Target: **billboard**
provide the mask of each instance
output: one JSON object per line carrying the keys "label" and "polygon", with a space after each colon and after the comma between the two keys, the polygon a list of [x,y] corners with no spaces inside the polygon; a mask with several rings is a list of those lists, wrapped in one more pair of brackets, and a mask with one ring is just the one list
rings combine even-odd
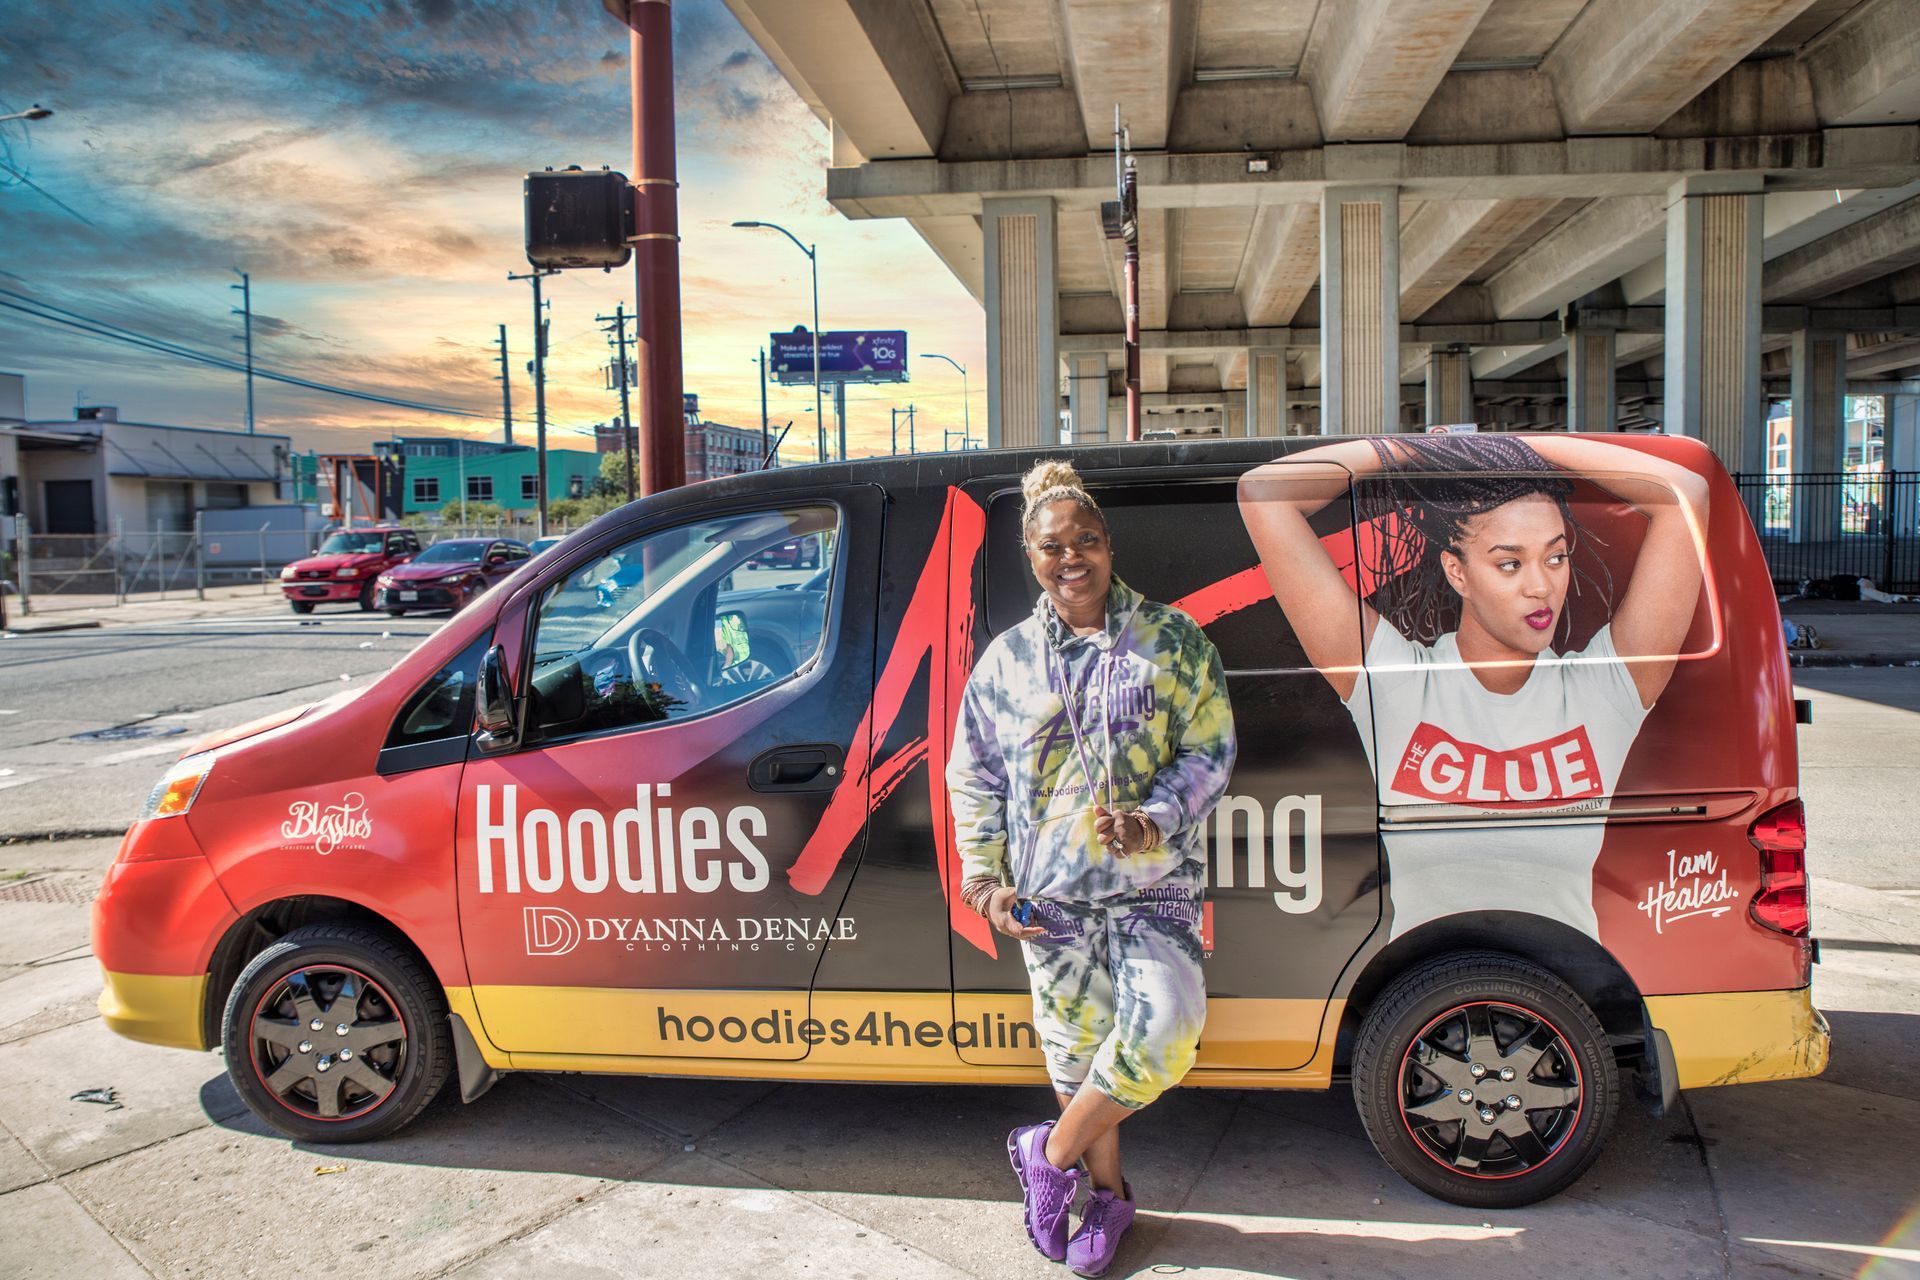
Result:
{"label": "billboard", "polygon": [[[907,382],[907,333],[899,330],[874,331],[823,331],[820,336],[820,370],[822,382]],[[770,334],[769,363],[774,379],[783,385],[811,383],[813,368],[813,342],[811,332],[798,326],[791,332]]]}

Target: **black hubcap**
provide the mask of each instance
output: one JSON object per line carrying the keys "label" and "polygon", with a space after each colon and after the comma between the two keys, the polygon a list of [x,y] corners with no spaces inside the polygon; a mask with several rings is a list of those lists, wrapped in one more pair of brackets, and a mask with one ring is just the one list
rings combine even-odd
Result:
{"label": "black hubcap", "polygon": [[1399,1083],[1401,1112],[1408,1131],[1426,1155],[1456,1173],[1479,1178],[1508,1177],[1537,1168],[1554,1158],[1574,1130],[1582,1107],[1582,1083],[1576,1058],[1562,1034],[1539,1015],[1517,1006],[1485,1001],[1459,1006],[1440,1015],[1417,1036],[1402,1061]]}
{"label": "black hubcap", "polygon": [[263,1084],[283,1106],[307,1119],[349,1120],[376,1108],[393,1092],[407,1058],[407,1029],[387,993],[363,974],[341,966],[317,965],[299,969],[283,978],[264,996],[252,1019],[250,1043],[253,1066]]}

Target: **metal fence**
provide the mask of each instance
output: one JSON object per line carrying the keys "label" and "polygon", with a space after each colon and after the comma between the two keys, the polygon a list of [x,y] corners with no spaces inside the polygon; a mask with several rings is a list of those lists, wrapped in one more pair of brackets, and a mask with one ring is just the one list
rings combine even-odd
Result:
{"label": "metal fence", "polygon": [[1733,477],[1759,533],[1773,580],[1784,588],[1841,575],[1871,579],[1882,591],[1920,591],[1920,472],[1802,473]]}
{"label": "metal fence", "polygon": [[[288,563],[314,554],[329,532],[265,527],[259,529],[202,534],[197,520],[192,530],[134,530],[123,527],[101,534],[36,534],[20,519],[11,542],[0,538],[0,582],[10,582],[19,612],[35,614],[100,607],[136,599],[162,599],[204,594],[207,587],[258,582],[263,594],[277,594],[280,570]],[[510,538],[530,542],[535,535],[531,522],[485,525],[415,526],[423,547],[452,538]],[[563,535],[571,528],[557,524],[548,532]]]}

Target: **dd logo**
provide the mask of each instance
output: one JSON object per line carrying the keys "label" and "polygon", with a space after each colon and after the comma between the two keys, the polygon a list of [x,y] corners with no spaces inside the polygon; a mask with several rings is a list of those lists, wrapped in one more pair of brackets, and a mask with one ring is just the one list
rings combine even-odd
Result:
{"label": "dd logo", "polygon": [[531,956],[543,955],[554,956],[564,955],[577,948],[581,935],[579,922],[568,910],[543,906],[526,906],[523,911],[527,954]]}

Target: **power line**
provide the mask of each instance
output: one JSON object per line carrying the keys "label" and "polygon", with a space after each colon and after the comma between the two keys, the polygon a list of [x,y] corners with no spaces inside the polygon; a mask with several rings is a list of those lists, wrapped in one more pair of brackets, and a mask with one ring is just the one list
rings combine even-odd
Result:
{"label": "power line", "polygon": [[[11,290],[0,289],[0,307],[93,336],[214,368],[243,373],[247,371],[247,364],[147,335],[107,321],[101,321]],[[493,415],[457,407],[410,400],[326,384],[311,379],[254,366],[255,377],[336,396],[448,416],[489,420]]]}

